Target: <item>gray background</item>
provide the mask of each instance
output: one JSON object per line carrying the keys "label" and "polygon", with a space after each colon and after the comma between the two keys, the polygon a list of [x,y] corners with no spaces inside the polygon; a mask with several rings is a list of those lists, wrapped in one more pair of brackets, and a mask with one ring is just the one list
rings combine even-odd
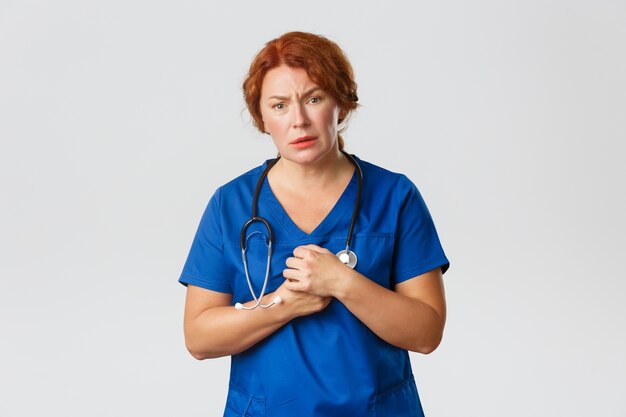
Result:
{"label": "gray background", "polygon": [[347,149],[364,159],[408,175],[420,189],[432,213],[452,267],[445,277],[449,314],[443,343],[432,355],[411,355],[425,411],[430,416],[626,416],[625,267],[621,260],[624,249],[626,102],[626,5],[623,1],[466,1],[383,3],[322,1],[304,3],[179,1],[0,1],[0,257],[0,416],[217,416],[223,409],[228,378],[229,358],[197,362],[185,350],[182,329],[184,287],[176,283],[204,207],[216,187],[275,154],[270,139],[253,131],[239,89],[253,55],[269,40],[291,29],[320,33],[338,42],[353,61],[362,105],[346,133]]}

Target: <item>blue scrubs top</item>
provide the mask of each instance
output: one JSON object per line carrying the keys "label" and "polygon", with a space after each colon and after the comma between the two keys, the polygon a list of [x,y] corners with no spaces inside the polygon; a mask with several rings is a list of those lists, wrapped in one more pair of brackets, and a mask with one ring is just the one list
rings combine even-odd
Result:
{"label": "blue scrubs top", "polygon": [[[412,372],[408,352],[383,341],[361,322],[339,300],[333,299],[326,309],[318,313],[295,319],[244,352],[232,356],[229,389],[224,416],[266,416],[270,417],[341,416],[424,416]],[[351,248],[358,255],[357,271],[387,288],[438,267],[445,273],[449,266],[430,214],[417,188],[406,176],[389,171],[357,158],[363,172],[363,188]],[[241,227],[250,218],[254,188],[267,162],[255,168],[219,188],[210,200],[201,219],[179,282],[233,295],[232,304],[252,300],[244,273],[239,240]],[[273,252],[267,292],[275,291],[282,283],[286,260],[298,245],[316,244],[335,253],[344,248],[358,186],[356,170],[347,187],[327,217],[309,234],[303,232],[291,220],[274,195],[265,179],[259,196],[258,214],[271,224],[274,237]],[[258,295],[263,284],[267,254],[266,240],[260,232],[249,238],[247,252],[250,275]],[[263,227],[257,223],[257,230],[264,231]]]}

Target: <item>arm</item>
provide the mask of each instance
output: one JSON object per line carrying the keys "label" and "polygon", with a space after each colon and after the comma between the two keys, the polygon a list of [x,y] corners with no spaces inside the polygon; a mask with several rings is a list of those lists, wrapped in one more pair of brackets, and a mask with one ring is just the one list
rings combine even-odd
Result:
{"label": "arm", "polygon": [[284,276],[290,280],[286,285],[288,289],[295,291],[304,291],[319,295],[336,297],[360,320],[377,335],[389,343],[404,349],[427,354],[435,350],[441,341],[446,317],[446,309],[443,282],[440,268],[434,269],[397,285],[394,291],[381,286],[359,273],[345,266],[329,251],[314,245],[309,245],[295,249],[293,258],[288,258]]}
{"label": "arm", "polygon": [[398,284],[394,292],[379,285],[355,271],[349,270],[351,277],[345,280],[343,287],[337,291],[335,296],[372,331],[384,340],[391,344],[407,350],[428,354],[435,350],[441,342],[446,318],[446,308],[441,268],[437,268]]}
{"label": "arm", "polygon": [[[257,308],[253,310],[236,310],[232,303],[232,295],[209,290],[188,284],[184,317],[184,327],[185,341],[187,348],[195,359],[204,359],[232,355],[243,351],[270,335],[295,317],[311,314],[320,311],[328,305],[330,298],[326,297],[320,297],[304,293],[296,293],[285,288],[283,284],[276,292],[264,295],[263,303],[267,303],[277,295],[281,296],[282,302],[269,308]],[[246,306],[254,304],[249,301]]]}

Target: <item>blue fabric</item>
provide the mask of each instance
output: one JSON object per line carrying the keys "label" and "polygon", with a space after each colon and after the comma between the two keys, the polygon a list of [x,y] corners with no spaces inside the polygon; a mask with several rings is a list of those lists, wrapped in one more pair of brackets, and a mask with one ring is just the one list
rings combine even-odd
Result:
{"label": "blue fabric", "polygon": [[[229,392],[224,416],[378,416],[411,417],[423,414],[407,351],[393,346],[382,340],[364,325],[338,300],[334,299],[327,308],[319,313],[295,319],[248,350],[232,356]],[[358,257],[357,271],[387,288],[438,267],[445,273],[449,266],[430,214],[417,188],[407,177],[381,168],[357,158],[363,172],[363,189],[351,247]],[[179,282],[233,295],[233,304],[252,300],[244,274],[239,243],[240,228],[250,216],[255,185],[267,162],[219,188],[210,200],[199,225]],[[268,219],[274,233],[273,254],[267,292],[275,291],[284,281],[282,274],[286,260],[297,246],[314,243],[335,253],[344,248],[358,185],[356,172],[336,205],[318,227],[309,234],[304,233],[290,219],[272,192],[266,179],[261,190],[258,207],[259,215]],[[258,295],[263,282],[267,252],[264,236],[259,233],[250,238],[247,252],[251,278]],[[247,233],[264,228],[256,223]]]}

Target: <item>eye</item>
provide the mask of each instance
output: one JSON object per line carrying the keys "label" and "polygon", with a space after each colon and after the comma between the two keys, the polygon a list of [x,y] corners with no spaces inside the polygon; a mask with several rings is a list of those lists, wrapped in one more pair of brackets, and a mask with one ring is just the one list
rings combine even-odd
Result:
{"label": "eye", "polygon": [[311,103],[316,104],[320,102],[321,101],[321,97],[311,97],[309,100]]}
{"label": "eye", "polygon": [[282,103],[277,103],[271,106],[273,107],[271,108],[275,109],[280,110],[284,109],[284,104]]}

